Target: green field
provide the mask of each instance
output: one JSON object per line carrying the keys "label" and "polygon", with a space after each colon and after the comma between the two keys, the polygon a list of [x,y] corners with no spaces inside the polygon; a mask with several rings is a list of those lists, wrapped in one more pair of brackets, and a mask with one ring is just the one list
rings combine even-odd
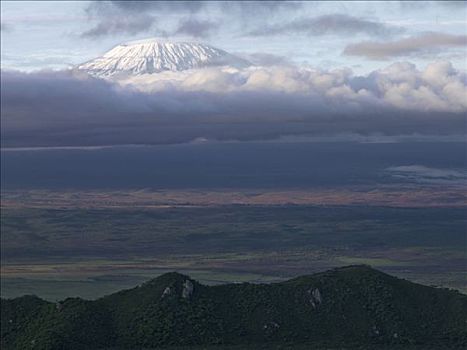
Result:
{"label": "green field", "polygon": [[179,271],[208,284],[231,282],[270,282],[350,264],[368,264],[395,275],[429,285],[445,286],[467,292],[465,264],[466,230],[465,210],[461,208],[405,208],[342,206],[235,206],[194,207],[95,209],[53,209],[3,208],[1,218],[2,240],[2,296],[11,297],[27,294],[36,294],[47,299],[54,300],[73,295],[92,299],[125,288],[131,287],[168,271]]}

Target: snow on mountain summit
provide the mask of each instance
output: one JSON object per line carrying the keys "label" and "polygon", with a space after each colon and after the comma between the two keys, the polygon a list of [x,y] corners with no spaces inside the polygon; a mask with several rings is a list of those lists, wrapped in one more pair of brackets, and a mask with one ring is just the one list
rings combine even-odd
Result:
{"label": "snow on mountain summit", "polygon": [[241,68],[249,65],[249,62],[224,51],[208,45],[198,43],[182,42],[172,42],[155,39],[149,39],[147,40],[130,42],[116,46],[102,56],[77,66],[78,70],[86,72],[91,75],[104,78],[119,75],[127,75],[131,76],[138,75],[151,74],[166,71],[181,71],[189,69],[211,66],[222,66],[226,65]]}

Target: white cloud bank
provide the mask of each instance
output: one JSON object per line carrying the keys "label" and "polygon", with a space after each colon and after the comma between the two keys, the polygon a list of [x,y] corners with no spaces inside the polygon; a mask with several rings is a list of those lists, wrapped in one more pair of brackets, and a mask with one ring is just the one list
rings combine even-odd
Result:
{"label": "white cloud bank", "polygon": [[407,137],[459,140],[466,137],[467,107],[466,74],[457,70],[448,62],[436,62],[420,71],[411,63],[398,63],[364,76],[355,76],[350,69],[327,71],[306,67],[278,66],[237,69],[222,67],[180,72],[171,72],[121,79],[116,83],[69,71],[23,73],[2,71],[1,85],[2,113],[2,147],[46,147],[184,143],[195,140],[226,141],[278,140],[285,137],[342,138],[346,135],[369,141],[376,136],[376,141]]}
{"label": "white cloud bank", "polygon": [[236,69],[225,67],[210,68],[180,72],[165,72],[158,74],[121,78],[117,81],[121,86],[149,94],[164,91],[182,91],[189,92],[200,91],[219,94],[226,94],[236,92],[271,92],[307,96],[329,102],[329,109],[337,104],[352,107],[361,107],[369,104],[373,106],[394,107],[403,110],[426,112],[467,112],[467,75],[453,67],[451,63],[446,61],[439,61],[428,65],[425,69],[419,71],[414,64],[406,62],[395,63],[383,69],[374,71],[366,76],[354,76],[351,70],[347,68],[329,71],[303,67],[255,67],[243,69]]}

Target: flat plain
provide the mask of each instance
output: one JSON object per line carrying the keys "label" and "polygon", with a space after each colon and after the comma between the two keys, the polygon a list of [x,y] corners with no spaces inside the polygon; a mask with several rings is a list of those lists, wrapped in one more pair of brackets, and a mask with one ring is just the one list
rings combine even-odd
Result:
{"label": "flat plain", "polygon": [[231,282],[271,282],[321,271],[334,267],[352,264],[367,264],[394,275],[424,284],[453,288],[467,293],[466,278],[465,235],[467,222],[464,207],[399,208],[395,207],[352,205],[231,205],[164,205],[141,207],[124,206],[78,207],[67,205],[60,208],[20,206],[17,199],[14,205],[3,205],[1,217],[2,237],[2,297],[13,297],[25,294],[35,294],[50,300],[57,300],[69,296],[79,296],[92,299],[135,285],[169,271],[179,271],[208,284]]}
{"label": "flat plain", "polygon": [[393,275],[425,284],[454,288],[466,292],[466,195],[465,142],[345,143],[322,142],[294,143],[233,142],[92,149],[2,150],[1,180],[2,278],[2,296],[11,297],[26,294],[36,294],[50,300],[79,295],[91,299],[136,285],[169,271],[178,271],[206,284],[277,281],[351,264],[367,264]]}

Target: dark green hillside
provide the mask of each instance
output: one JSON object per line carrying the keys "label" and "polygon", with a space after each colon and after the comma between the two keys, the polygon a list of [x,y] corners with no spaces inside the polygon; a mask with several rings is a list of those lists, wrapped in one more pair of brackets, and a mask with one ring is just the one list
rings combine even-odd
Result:
{"label": "dark green hillside", "polygon": [[301,346],[320,347],[401,348],[418,345],[423,347],[461,349],[467,345],[467,296],[454,291],[426,287],[390,276],[365,266],[351,266],[313,275],[296,278],[283,283],[265,284],[230,284],[210,287],[202,285],[186,276],[176,273],[168,273],[135,288],[119,292],[94,301],[71,298],[57,304],[45,302],[38,298],[29,296],[2,301],[1,337],[3,349],[98,349],[107,348],[146,349],[177,346],[188,347],[209,345],[214,349],[235,347],[254,348],[260,344],[290,348]]}

